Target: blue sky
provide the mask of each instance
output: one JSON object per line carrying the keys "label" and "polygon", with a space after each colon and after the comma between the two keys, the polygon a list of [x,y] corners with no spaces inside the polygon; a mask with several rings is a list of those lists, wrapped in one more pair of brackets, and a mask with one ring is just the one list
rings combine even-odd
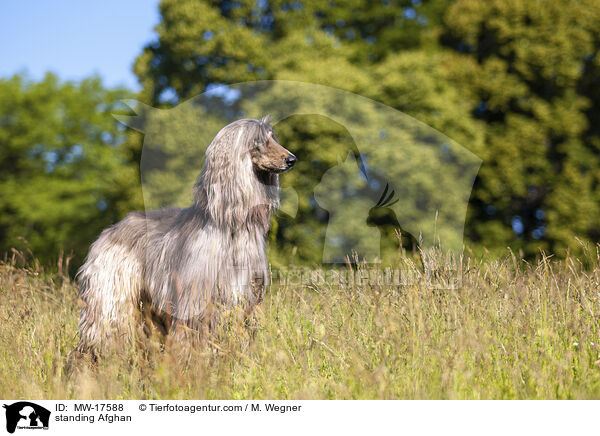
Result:
{"label": "blue sky", "polygon": [[46,71],[54,71],[61,79],[77,80],[95,73],[99,74],[107,86],[124,85],[134,90],[140,89],[132,72],[133,61],[146,43],[154,39],[153,29],[159,21],[158,0],[112,0],[90,1],[59,0],[53,1],[13,0],[0,2],[0,77],[6,77],[18,72],[27,72],[32,79],[40,79]]}

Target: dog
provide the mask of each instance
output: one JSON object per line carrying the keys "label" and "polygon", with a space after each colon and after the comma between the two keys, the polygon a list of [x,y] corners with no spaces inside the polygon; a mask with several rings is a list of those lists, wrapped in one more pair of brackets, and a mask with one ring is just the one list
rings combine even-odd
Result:
{"label": "dog", "polygon": [[271,217],[279,205],[279,175],[292,167],[298,159],[278,143],[267,116],[261,119],[241,119],[222,128],[207,148],[205,162],[194,187],[192,206],[185,208],[175,208],[131,213],[121,221],[104,230],[90,248],[87,258],[77,274],[79,294],[83,304],[79,325],[80,339],[77,349],[81,352],[100,352],[131,336],[139,320],[138,314],[145,306],[160,316],[163,334],[175,333],[181,325],[198,332],[203,327],[210,329],[219,323],[219,313],[234,308],[241,309],[246,316],[262,301],[268,281],[268,266],[265,249]]}

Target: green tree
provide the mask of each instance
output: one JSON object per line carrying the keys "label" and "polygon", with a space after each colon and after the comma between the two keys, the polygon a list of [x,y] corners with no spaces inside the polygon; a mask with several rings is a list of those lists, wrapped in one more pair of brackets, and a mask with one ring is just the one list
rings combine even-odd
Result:
{"label": "green tree", "polygon": [[128,96],[128,92],[122,89],[106,90],[98,78],[85,79],[78,83],[67,82],[61,83],[53,74],[48,74],[38,83],[19,75],[0,81],[0,251],[4,252],[13,247],[23,250],[31,250],[36,257],[46,262],[54,260],[60,251],[75,255],[75,263],[80,262],[87,251],[89,243],[96,238],[101,229],[121,218],[136,203],[137,171],[130,163],[131,151],[124,144],[127,138],[123,129],[110,114],[119,100]]}
{"label": "green tree", "polygon": [[484,246],[503,247],[512,242],[516,233],[519,240],[515,245],[531,255],[540,247],[560,253],[567,247],[577,245],[574,237],[597,242],[600,235],[600,201],[598,185],[600,175],[599,136],[600,104],[599,91],[600,5],[597,1],[525,0],[460,0],[450,7],[443,23],[442,41],[456,52],[463,62],[458,64],[453,74],[462,85],[465,101],[471,105],[473,116],[486,124],[484,162],[473,197],[470,237]]}
{"label": "green tree", "polygon": [[[453,55],[440,53],[435,40],[436,23],[440,22],[447,3],[438,1],[385,1],[377,5],[363,1],[344,3],[262,1],[220,2],[190,0],[180,1],[163,0],[160,7],[162,20],[157,28],[158,38],[147,46],[136,61],[135,70],[144,86],[141,97],[147,103],[158,106],[180,103],[218,84],[266,79],[308,82],[339,88],[372,98],[415,116],[476,151],[483,138],[477,121],[470,117],[470,107],[461,100],[460,92],[453,89],[446,67],[438,71],[439,64],[453,63]],[[274,241],[283,241],[278,248],[297,246],[295,253],[303,260],[319,261],[329,215],[314,201],[313,192],[325,172],[347,158],[348,152],[355,147],[345,127],[323,117],[303,115],[293,116],[278,123],[277,130],[282,143],[294,151],[300,158],[295,170],[283,177],[283,186],[292,187],[299,192],[299,209],[294,221],[283,215],[273,233]],[[153,140],[169,153],[167,144],[181,144],[182,156],[189,150],[189,136],[180,129],[163,129],[161,140],[154,131]],[[386,236],[381,247],[391,254],[397,246],[394,230],[398,225],[393,216],[376,216],[377,225]],[[154,175],[146,184],[172,191],[176,185],[172,174],[188,174],[187,170],[176,171],[171,165],[171,174]],[[161,120],[171,119],[171,125],[182,125],[165,112],[162,116],[155,115],[153,123],[165,126]],[[172,155],[172,162],[190,160]],[[190,119],[183,109],[178,109],[183,119]],[[146,131],[158,130],[148,124]],[[423,181],[422,185],[431,185],[432,181]],[[427,45],[427,52],[418,49]],[[206,120],[204,112],[198,119]],[[422,173],[418,177],[433,177]]]}
{"label": "green tree", "polygon": [[[600,136],[600,63],[599,48],[600,7],[596,1],[521,0],[395,1],[370,2],[355,0],[349,2],[283,1],[239,1],[163,0],[160,7],[162,20],[157,29],[157,40],[149,44],[135,62],[135,71],[143,84],[142,99],[153,106],[179,103],[216,85],[255,80],[292,80],[327,85],[360,94],[394,107],[432,126],[481,157],[484,161],[472,194],[466,233],[473,245],[499,251],[510,245],[533,256],[541,247],[561,254],[569,246],[577,246],[576,237],[592,242],[600,239],[600,193],[598,189]],[[301,193],[297,220],[281,219],[274,235],[286,245],[296,244],[301,258],[315,261],[315,241],[323,237],[327,216],[309,196],[324,173],[347,155],[352,146],[347,130],[330,120],[312,116],[294,116],[277,124],[281,140],[300,156],[296,169],[283,180]],[[390,240],[398,223],[391,216],[373,216]],[[394,244],[381,242],[391,250]],[[420,179],[416,184],[430,183]]]}
{"label": "green tree", "polygon": [[[347,73],[335,80],[340,88],[353,90],[360,87],[359,80],[365,73],[355,75],[363,68],[403,49],[418,47],[440,20],[449,2],[442,0],[384,0],[378,3],[361,0],[339,2],[272,0],[244,0],[235,2],[219,0],[162,0],[160,4],[161,21],[157,28],[157,40],[147,45],[136,61],[134,69],[144,88],[142,98],[148,103],[154,105],[165,102],[173,102],[195,96],[214,83],[226,83],[281,78],[279,68],[293,69],[297,67],[326,76],[329,82],[337,73]],[[356,65],[354,71],[348,68],[349,63]],[[351,75],[355,78],[350,83],[346,79]]]}

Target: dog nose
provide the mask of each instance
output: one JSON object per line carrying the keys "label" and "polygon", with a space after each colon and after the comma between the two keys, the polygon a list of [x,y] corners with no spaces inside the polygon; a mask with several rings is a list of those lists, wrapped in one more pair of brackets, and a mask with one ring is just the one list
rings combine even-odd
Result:
{"label": "dog nose", "polygon": [[288,168],[290,168],[294,165],[297,160],[297,159],[294,155],[288,157],[285,159],[286,165],[287,163]]}

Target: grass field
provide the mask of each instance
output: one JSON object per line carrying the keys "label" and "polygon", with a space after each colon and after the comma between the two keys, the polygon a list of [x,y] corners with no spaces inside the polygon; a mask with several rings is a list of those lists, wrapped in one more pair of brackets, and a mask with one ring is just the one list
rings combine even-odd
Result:
{"label": "grass field", "polygon": [[[156,341],[104,358],[94,368],[81,364],[73,374],[66,371],[67,358],[77,342],[78,303],[74,284],[62,273],[46,273],[41,267],[18,268],[13,260],[0,264],[0,398],[48,399],[74,398],[147,399],[487,399],[600,399],[600,259],[594,250],[583,258],[558,261],[544,258],[532,265],[511,255],[496,261],[463,260],[463,286],[454,290],[435,290],[419,284],[396,286],[349,285],[343,288],[322,284],[272,286],[257,316],[258,328],[251,341],[245,328],[230,328],[219,333],[208,346],[191,351],[188,359],[180,359],[174,352],[162,351]],[[419,276],[420,268],[406,259],[400,267]]]}

